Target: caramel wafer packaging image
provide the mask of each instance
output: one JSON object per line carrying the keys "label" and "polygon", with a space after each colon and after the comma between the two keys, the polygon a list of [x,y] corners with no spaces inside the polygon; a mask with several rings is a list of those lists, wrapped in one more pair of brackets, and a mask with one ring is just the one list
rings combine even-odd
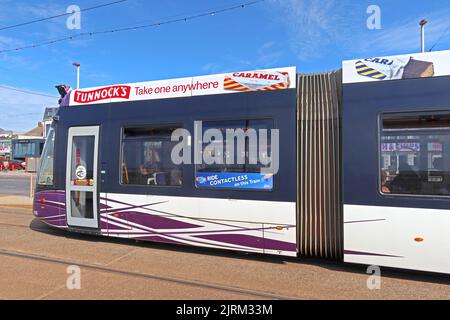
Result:
{"label": "caramel wafer packaging image", "polygon": [[396,80],[429,78],[441,76],[450,76],[450,50],[445,51],[429,52],[422,53],[366,58],[343,61],[343,83],[349,83],[374,82]]}
{"label": "caramel wafer packaging image", "polygon": [[404,69],[403,75],[403,79],[422,78],[429,77],[433,77],[435,72],[434,71],[434,63],[432,62],[417,60],[411,57],[411,58],[408,63]]}
{"label": "caramel wafer packaging image", "polygon": [[363,77],[369,78],[375,80],[393,80],[402,79],[403,71],[409,60],[408,58],[402,57],[397,57],[393,58],[369,58],[362,60],[360,60],[355,63],[355,67],[358,74]]}
{"label": "caramel wafer packaging image", "polygon": [[290,86],[290,78],[288,72],[269,71],[258,71],[254,72],[238,72],[231,74],[226,75],[224,81],[224,90],[243,91],[256,91],[279,90],[288,89]]}

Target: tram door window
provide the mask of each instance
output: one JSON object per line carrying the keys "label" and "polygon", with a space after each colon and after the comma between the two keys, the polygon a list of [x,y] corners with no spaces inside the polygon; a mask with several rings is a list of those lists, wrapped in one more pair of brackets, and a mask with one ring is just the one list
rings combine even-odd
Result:
{"label": "tram door window", "polygon": [[92,193],[83,192],[79,191],[71,191],[71,216],[79,218],[85,218],[92,219],[94,214],[93,211],[93,197]]}
{"label": "tram door window", "polygon": [[381,192],[387,194],[402,194],[432,196],[450,196],[450,115],[436,115],[383,116],[381,121],[380,152],[381,157],[380,162]]}
{"label": "tram door window", "polygon": [[79,136],[77,137],[73,137],[72,151],[71,176],[72,181],[73,185],[86,185],[92,181],[93,177],[94,158],[94,154],[95,136]]}
{"label": "tram door window", "polygon": [[[79,136],[73,137],[72,152],[71,175],[72,186],[93,186],[94,182],[93,178],[95,141],[95,136]],[[93,198],[92,193],[81,191],[71,191],[71,213],[72,217],[89,218],[93,218]]]}
{"label": "tram door window", "polygon": [[98,227],[97,202],[97,172],[99,127],[77,127],[69,129],[67,162],[66,189],[67,218],[68,224],[74,226],[96,228]]}

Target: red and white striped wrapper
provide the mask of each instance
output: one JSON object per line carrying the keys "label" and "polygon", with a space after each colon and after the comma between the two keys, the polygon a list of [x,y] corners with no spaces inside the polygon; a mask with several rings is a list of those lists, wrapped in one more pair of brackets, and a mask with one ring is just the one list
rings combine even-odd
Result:
{"label": "red and white striped wrapper", "polygon": [[262,72],[243,72],[225,76],[224,85],[225,90],[241,91],[250,92],[254,91],[258,91],[281,90],[288,89],[290,85],[289,72]]}

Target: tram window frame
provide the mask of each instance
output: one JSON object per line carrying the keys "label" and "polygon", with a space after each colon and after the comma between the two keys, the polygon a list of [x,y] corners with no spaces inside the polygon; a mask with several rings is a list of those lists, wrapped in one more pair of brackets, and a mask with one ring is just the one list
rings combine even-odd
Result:
{"label": "tram window frame", "polygon": [[[276,178],[277,174],[274,174],[272,178],[272,188],[268,189],[260,188],[246,188],[224,187],[220,188],[210,187],[199,187],[196,182],[197,178],[199,164],[194,163],[194,188],[197,190],[213,191],[224,192],[236,191],[243,192],[257,192],[272,193],[276,191],[276,185],[277,187]],[[204,129],[205,128],[204,124],[218,123],[220,128],[220,124],[226,123],[239,122],[243,122],[247,123],[250,121],[266,121],[270,122],[270,127],[267,128],[268,131],[276,129],[276,122],[274,118],[270,117],[252,117],[250,118],[239,118],[207,119],[199,119],[196,121],[202,121],[202,130],[201,134],[203,139]],[[270,134],[270,155],[272,151],[272,137],[270,132]],[[201,149],[202,159],[202,166],[203,164],[203,144]],[[197,147],[197,143],[195,143],[195,148]],[[198,151],[194,150],[194,154]],[[229,172],[232,173],[239,173],[237,172]],[[209,128],[215,128],[214,126]],[[235,129],[239,129],[236,126]],[[198,139],[195,136],[194,139]],[[246,153],[248,150],[246,147]],[[258,157],[259,155],[259,149],[258,151]],[[247,172],[243,172],[244,174]]]}
{"label": "tram window frame", "polygon": [[[406,132],[423,134],[419,138],[426,139],[426,148],[423,152],[422,147],[418,153],[419,158],[424,158],[430,154],[429,145],[433,143],[429,137],[439,136],[439,131],[450,130],[450,113],[447,111],[429,111],[427,112],[414,112],[392,113],[380,113],[378,117],[378,142],[377,146],[378,166],[378,181],[377,185],[379,194],[384,197],[439,198],[447,199],[450,198],[450,179],[443,186],[447,185],[448,190],[448,194],[404,193],[393,192],[391,191],[387,192],[383,191],[383,176],[382,172],[384,171],[383,158],[383,137],[388,135],[384,135],[385,132],[398,132],[400,137],[402,133]],[[430,162],[427,162],[427,169],[424,171],[419,169],[417,174],[420,179],[421,189],[425,183],[430,184],[434,182],[429,180],[431,171]],[[384,123],[386,119],[391,120],[391,129],[385,129]],[[441,173],[450,176],[450,163],[447,171],[443,168]],[[432,125],[432,121],[440,121],[435,118],[445,118],[439,123]],[[418,121],[428,124],[425,126],[420,126]],[[442,154],[441,159],[444,158],[444,146],[442,146]],[[422,178],[426,173],[428,177],[428,181]],[[405,123],[404,128],[399,125],[401,122]],[[394,124],[397,120],[399,124]],[[413,137],[412,133],[411,135],[406,137]],[[427,135],[423,135],[424,131]],[[448,143],[450,146],[450,139]],[[432,165],[434,170],[434,163]]]}
{"label": "tram window frame", "polygon": [[[175,130],[185,128],[181,123],[154,123],[152,124],[123,126],[121,129],[120,148],[119,176],[119,184],[124,187],[128,187],[157,188],[159,189],[164,188],[182,188],[184,184],[184,164],[178,165],[173,164],[173,166],[178,168],[180,172],[180,176],[179,176],[181,183],[179,184],[148,184],[128,183],[124,183],[123,179],[124,175],[123,167],[124,159],[124,149],[126,142],[137,141],[149,141],[148,136],[146,139],[144,136],[135,138],[126,137],[126,130],[157,130],[172,129],[169,137],[163,136],[167,141],[175,144],[180,143],[171,141],[171,135]],[[153,140],[156,138],[149,138],[157,143],[158,141]],[[158,138],[157,136],[154,137]]]}
{"label": "tram window frame", "polygon": [[[57,137],[56,126],[52,125],[51,125],[48,133],[46,139],[52,135],[53,136],[52,149],[52,182],[51,184],[47,184],[41,183],[40,179],[41,177],[41,169],[45,162],[44,161],[40,161],[39,166],[38,164],[39,173],[36,178],[37,184],[39,187],[46,188],[54,187],[55,185],[56,173],[56,165],[55,167],[56,159]],[[41,153],[41,159],[44,154],[44,151],[48,151],[45,148],[45,142]]]}

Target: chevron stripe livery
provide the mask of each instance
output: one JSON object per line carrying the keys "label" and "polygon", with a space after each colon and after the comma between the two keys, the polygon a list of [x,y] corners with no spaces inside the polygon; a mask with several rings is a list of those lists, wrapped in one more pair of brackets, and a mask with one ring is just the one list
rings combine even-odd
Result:
{"label": "chevron stripe livery", "polygon": [[356,70],[359,75],[375,79],[379,80],[383,80],[386,79],[387,76],[384,74],[375,69],[369,67],[361,61],[357,61],[355,65],[356,66]]}

